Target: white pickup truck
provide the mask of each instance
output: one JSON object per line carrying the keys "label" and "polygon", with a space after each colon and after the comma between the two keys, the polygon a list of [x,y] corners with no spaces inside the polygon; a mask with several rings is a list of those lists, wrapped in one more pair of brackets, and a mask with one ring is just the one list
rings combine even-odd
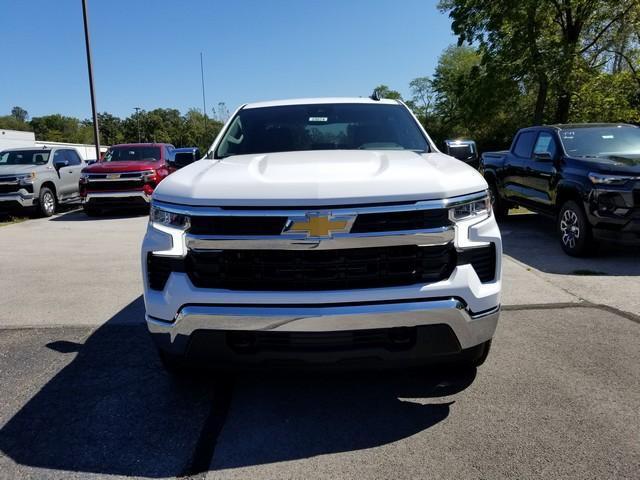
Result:
{"label": "white pickup truck", "polygon": [[163,180],[153,194],[151,216],[141,252],[147,324],[166,368],[176,372],[189,363],[217,367],[351,365],[403,366],[445,362],[478,367],[486,358],[499,316],[501,283],[501,240],[483,177],[466,164],[439,152],[416,118],[402,102],[369,98],[320,98],[246,104],[237,110],[214,141],[206,157]]}

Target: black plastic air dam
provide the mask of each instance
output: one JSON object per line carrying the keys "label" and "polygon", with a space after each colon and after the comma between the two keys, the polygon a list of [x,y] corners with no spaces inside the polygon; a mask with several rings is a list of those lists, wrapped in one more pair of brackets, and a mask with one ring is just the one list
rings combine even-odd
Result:
{"label": "black plastic air dam", "polygon": [[[484,352],[485,344],[462,350],[450,326],[438,324],[410,328],[411,332],[402,332],[399,343],[393,340],[396,328],[358,331],[357,336],[366,341],[359,340],[349,331],[316,334],[307,332],[303,336],[299,333],[282,335],[283,332],[260,332],[261,338],[253,346],[242,339],[242,334],[255,332],[198,330],[190,336],[177,336],[172,343],[168,334],[151,334],[158,348],[166,353],[180,358],[188,365],[205,368],[224,369],[256,369],[267,368],[298,369],[317,368],[321,369],[370,368],[392,368],[452,363],[479,359]],[[404,333],[408,333],[409,342],[404,342]]]}

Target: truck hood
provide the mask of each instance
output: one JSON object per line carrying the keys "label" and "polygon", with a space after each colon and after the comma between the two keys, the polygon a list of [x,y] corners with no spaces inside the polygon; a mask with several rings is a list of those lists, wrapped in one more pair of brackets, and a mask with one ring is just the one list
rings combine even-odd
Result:
{"label": "truck hood", "polygon": [[47,165],[0,165],[0,175],[10,175],[17,174],[28,173],[36,171],[36,172],[41,171],[47,167]]}
{"label": "truck hood", "polygon": [[149,170],[159,168],[163,162],[157,161],[115,161],[113,162],[97,162],[83,169],[83,172],[90,173],[95,173],[132,172],[144,170]]}
{"label": "truck hood", "polygon": [[154,199],[179,204],[221,206],[300,206],[380,203],[436,199],[473,193],[487,188],[486,182],[478,172],[464,163],[441,153],[420,154],[409,151],[332,150],[276,153],[232,156],[221,160],[201,160],[167,177],[155,190]]}
{"label": "truck hood", "polygon": [[640,153],[636,154],[614,155],[607,155],[588,157],[574,157],[590,168],[597,169],[597,171],[601,173],[624,174],[631,174],[640,175]]}

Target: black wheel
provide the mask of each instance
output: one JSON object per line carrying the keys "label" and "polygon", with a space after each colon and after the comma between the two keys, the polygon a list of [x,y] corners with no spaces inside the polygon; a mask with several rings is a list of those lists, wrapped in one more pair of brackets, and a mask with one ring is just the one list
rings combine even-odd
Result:
{"label": "black wheel", "polygon": [[43,187],[40,189],[39,198],[38,213],[42,216],[46,217],[50,217],[55,214],[56,210],[56,199],[55,195],[52,190],[48,187]]}
{"label": "black wheel", "polygon": [[557,229],[562,249],[569,255],[578,257],[583,256],[587,256],[592,253],[594,249],[594,245],[591,228],[583,209],[577,202],[570,200],[564,203],[559,212],[557,222]]}
{"label": "black wheel", "polygon": [[489,191],[492,207],[496,219],[505,219],[508,215],[509,209],[509,205],[500,197],[495,183],[492,180],[489,184]]}
{"label": "black wheel", "polygon": [[84,206],[83,204],[83,210],[86,215],[90,217],[96,217],[101,215],[101,210],[95,207],[89,206],[85,204]]}

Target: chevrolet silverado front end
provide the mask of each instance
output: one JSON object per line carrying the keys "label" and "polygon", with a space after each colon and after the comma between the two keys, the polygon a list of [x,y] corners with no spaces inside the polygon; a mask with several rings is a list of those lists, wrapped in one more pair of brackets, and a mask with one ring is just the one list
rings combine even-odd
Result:
{"label": "chevrolet silverado front end", "polygon": [[483,178],[466,164],[439,153],[411,112],[398,101],[355,98],[298,100],[244,105],[229,121],[210,149],[210,158],[186,167],[162,183],[154,193],[149,224],[141,252],[147,324],[167,367],[186,362],[210,365],[342,365],[362,361],[391,365],[413,365],[435,361],[479,365],[486,357],[499,317],[501,278],[501,241]]}

